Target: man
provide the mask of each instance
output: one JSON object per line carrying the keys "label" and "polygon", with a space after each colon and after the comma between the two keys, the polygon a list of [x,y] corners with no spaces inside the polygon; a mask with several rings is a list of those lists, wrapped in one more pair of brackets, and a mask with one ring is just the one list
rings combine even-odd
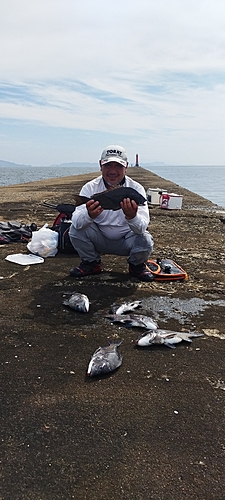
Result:
{"label": "man", "polygon": [[[142,281],[148,282],[154,279],[146,264],[153,248],[153,238],[147,230],[149,222],[149,211],[147,203],[139,207],[134,200],[126,198],[120,203],[121,209],[116,211],[103,209],[98,201],[88,200],[86,204],[77,207],[72,216],[72,222],[70,230],[70,237],[72,244],[81,258],[81,264],[70,271],[70,275],[78,278],[89,275],[101,273],[102,269],[100,258],[101,254],[110,254],[124,256],[128,256],[129,270],[130,274]],[[90,198],[94,195],[112,187],[120,186],[131,187],[140,193],[146,200],[146,194],[143,187],[126,175],[128,164],[127,153],[123,147],[116,145],[110,145],[103,151],[99,162],[102,175],[86,183],[80,191],[80,195]]]}

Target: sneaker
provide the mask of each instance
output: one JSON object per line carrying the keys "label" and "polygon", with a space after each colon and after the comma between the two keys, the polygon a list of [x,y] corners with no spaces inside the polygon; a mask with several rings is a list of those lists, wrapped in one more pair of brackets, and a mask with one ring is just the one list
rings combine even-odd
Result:
{"label": "sneaker", "polygon": [[90,262],[86,261],[82,260],[84,261],[81,261],[80,265],[70,270],[70,276],[75,277],[81,277],[89,275],[98,274],[102,272],[102,269],[101,262],[94,261]]}
{"label": "sneaker", "polygon": [[137,265],[129,264],[129,273],[133,276],[139,279],[140,281],[151,282],[154,280],[154,277],[146,263],[142,263],[144,264]]}

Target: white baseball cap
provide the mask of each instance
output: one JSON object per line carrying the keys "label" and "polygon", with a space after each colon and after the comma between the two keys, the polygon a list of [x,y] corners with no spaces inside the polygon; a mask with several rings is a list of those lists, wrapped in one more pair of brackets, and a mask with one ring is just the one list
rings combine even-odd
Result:
{"label": "white baseball cap", "polygon": [[110,145],[106,148],[105,148],[101,155],[101,165],[104,165],[112,161],[120,163],[123,167],[126,167],[128,162],[127,154],[124,148],[118,145]]}

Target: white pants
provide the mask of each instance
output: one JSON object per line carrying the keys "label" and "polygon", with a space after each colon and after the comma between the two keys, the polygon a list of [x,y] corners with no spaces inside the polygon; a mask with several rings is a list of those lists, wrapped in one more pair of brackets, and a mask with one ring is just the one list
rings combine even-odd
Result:
{"label": "white pants", "polygon": [[151,254],[153,249],[153,239],[151,235],[148,231],[140,235],[130,231],[122,238],[115,240],[108,239],[100,231],[96,223],[93,223],[86,228],[77,230],[71,225],[69,234],[72,245],[78,253],[82,260],[90,262],[95,260],[99,262],[101,254],[108,254],[124,256],[128,256],[128,262],[134,265],[138,265],[147,261]]}

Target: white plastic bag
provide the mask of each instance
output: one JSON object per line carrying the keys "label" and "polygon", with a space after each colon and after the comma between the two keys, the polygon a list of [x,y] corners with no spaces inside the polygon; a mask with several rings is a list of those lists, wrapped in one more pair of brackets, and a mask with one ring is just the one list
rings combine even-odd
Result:
{"label": "white plastic bag", "polygon": [[48,228],[48,224],[45,224],[42,228],[37,231],[33,232],[31,241],[27,245],[28,250],[36,255],[46,258],[46,257],[55,256],[58,251],[58,233]]}

